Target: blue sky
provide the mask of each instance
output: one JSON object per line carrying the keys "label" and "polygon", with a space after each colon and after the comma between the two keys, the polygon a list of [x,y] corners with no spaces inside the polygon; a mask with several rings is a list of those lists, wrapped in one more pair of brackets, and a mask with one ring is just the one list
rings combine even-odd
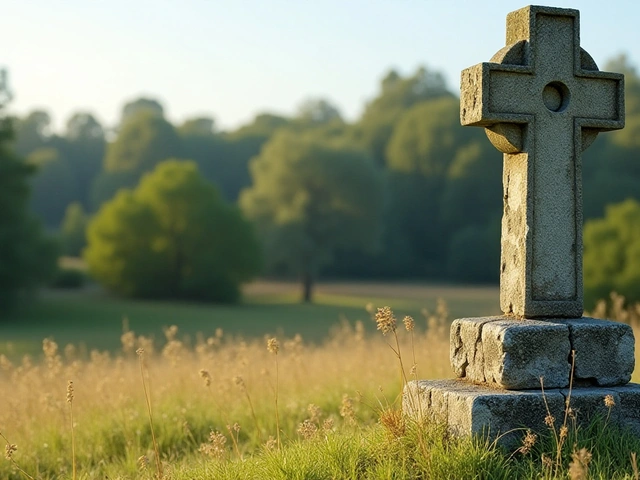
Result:
{"label": "blue sky", "polygon": [[[124,101],[143,95],[161,99],[169,117],[174,123],[196,115],[212,115],[223,130],[250,121],[256,113],[268,111],[290,115],[306,97],[324,97],[336,104],[350,121],[359,115],[366,101],[375,95],[381,76],[392,67],[407,75],[422,64],[444,73],[452,89],[457,90],[460,69],[487,60],[504,45],[506,13],[526,5],[520,1],[350,0],[233,0],[4,0],[0,28],[0,66],[8,68],[15,98],[10,109],[20,114],[42,106],[53,115],[56,127],[62,126],[71,113],[79,109],[91,111],[107,126],[115,124]],[[553,6],[577,8],[581,11],[581,43],[601,67],[613,55],[625,52],[634,64],[640,64],[640,2],[634,1],[555,1]]]}

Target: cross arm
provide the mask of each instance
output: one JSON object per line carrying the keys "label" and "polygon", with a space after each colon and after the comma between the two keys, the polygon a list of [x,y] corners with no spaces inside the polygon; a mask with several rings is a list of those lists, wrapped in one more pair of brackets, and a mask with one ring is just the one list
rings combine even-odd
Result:
{"label": "cross arm", "polygon": [[465,126],[478,126],[489,127],[498,123],[527,123],[531,116],[525,113],[527,109],[523,107],[520,93],[511,91],[514,85],[511,79],[515,77],[519,79],[519,88],[527,88],[527,79],[530,75],[531,71],[530,67],[521,65],[512,65],[489,62],[484,62],[463,70],[461,76],[461,103],[460,116],[461,124]]}

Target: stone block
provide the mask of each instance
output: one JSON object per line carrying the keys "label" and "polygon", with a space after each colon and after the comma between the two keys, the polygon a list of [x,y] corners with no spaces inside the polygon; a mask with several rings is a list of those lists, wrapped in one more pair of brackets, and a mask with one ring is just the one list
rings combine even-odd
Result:
{"label": "stone block", "polygon": [[635,365],[634,349],[635,341],[632,328],[628,325],[620,323],[590,318],[582,318],[568,320],[561,322],[569,326],[571,344],[576,353],[575,371],[574,378],[589,381],[599,386],[621,385],[629,382]]}
{"label": "stone block", "polygon": [[[459,379],[454,380],[419,381],[408,383],[403,394],[403,407],[406,414],[417,419],[426,419],[446,423],[453,435],[460,436],[480,436],[491,441],[497,439],[500,444],[511,448],[519,444],[527,428],[538,434],[547,432],[549,428],[544,422],[548,410],[555,419],[556,428],[560,427],[564,418],[565,402],[569,393],[568,389],[545,389],[544,396],[540,390],[513,391],[491,388],[485,385],[475,385]],[[569,405],[578,425],[586,426],[598,416],[605,417],[609,415],[609,424],[630,430],[635,434],[640,434],[640,384],[628,384],[623,386],[574,388],[571,392]],[[605,395],[612,395],[615,405],[609,410],[604,404]]]}
{"label": "stone block", "polygon": [[487,383],[495,387],[514,390],[540,388],[540,378],[543,378],[545,388],[563,388],[569,386],[571,371],[571,350],[576,351],[574,377],[575,384],[602,386],[622,385],[629,382],[635,363],[633,330],[627,325],[615,322],[589,318],[544,320],[517,319],[504,316],[457,319],[453,322],[451,328],[451,365],[456,376],[477,383]]}

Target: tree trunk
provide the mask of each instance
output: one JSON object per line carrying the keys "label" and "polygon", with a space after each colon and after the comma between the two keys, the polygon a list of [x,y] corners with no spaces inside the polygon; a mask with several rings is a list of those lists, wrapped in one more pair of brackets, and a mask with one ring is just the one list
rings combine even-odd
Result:
{"label": "tree trunk", "polygon": [[309,272],[304,272],[302,276],[302,280],[303,294],[302,301],[305,303],[311,303],[312,301],[313,275]]}

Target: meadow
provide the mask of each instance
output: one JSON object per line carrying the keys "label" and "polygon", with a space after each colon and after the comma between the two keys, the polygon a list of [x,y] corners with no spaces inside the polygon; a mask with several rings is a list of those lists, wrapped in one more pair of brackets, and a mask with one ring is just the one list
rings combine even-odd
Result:
{"label": "meadow", "polygon": [[[450,377],[448,331],[451,317],[493,313],[497,290],[413,285],[326,284],[319,288],[316,305],[298,305],[295,285],[266,283],[248,287],[245,306],[229,307],[161,303],[142,304],[111,299],[96,291],[68,294],[50,293],[2,329],[13,355],[0,354],[0,432],[5,443],[6,458],[0,462],[0,479],[206,479],[229,478],[272,479],[431,478],[639,478],[632,453],[640,451],[639,441],[600,422],[587,429],[572,428],[560,446],[552,430],[534,439],[522,432],[524,444],[512,452],[482,440],[455,439],[436,421],[415,422],[402,417],[399,393],[407,379]],[[394,327],[383,335],[375,318],[378,307],[394,306]],[[33,335],[55,331],[55,337],[38,340],[39,353],[32,352],[34,342]],[[40,310],[48,315],[32,328],[26,323]],[[16,354],[19,347],[32,354],[24,356]],[[129,318],[123,331],[122,316]]]}
{"label": "meadow", "polygon": [[298,284],[279,282],[256,282],[245,286],[243,303],[239,305],[217,305],[154,301],[137,301],[113,297],[93,285],[81,290],[62,290],[41,292],[39,300],[11,313],[9,317],[0,322],[0,353],[13,357],[41,352],[41,339],[52,337],[62,346],[71,343],[88,352],[93,349],[114,351],[118,347],[124,321],[130,329],[148,337],[162,339],[162,327],[177,325],[182,333],[194,340],[197,333],[208,335],[220,327],[228,335],[256,337],[267,335],[293,336],[300,333],[307,342],[323,342],[334,327],[344,320],[353,322],[367,318],[366,305],[393,305],[399,315],[420,316],[424,309],[433,311],[436,307],[438,299],[443,299],[452,309],[451,314],[454,318],[498,313],[498,289],[494,287],[467,287],[398,283],[320,283],[312,305],[299,303],[300,293]]}

